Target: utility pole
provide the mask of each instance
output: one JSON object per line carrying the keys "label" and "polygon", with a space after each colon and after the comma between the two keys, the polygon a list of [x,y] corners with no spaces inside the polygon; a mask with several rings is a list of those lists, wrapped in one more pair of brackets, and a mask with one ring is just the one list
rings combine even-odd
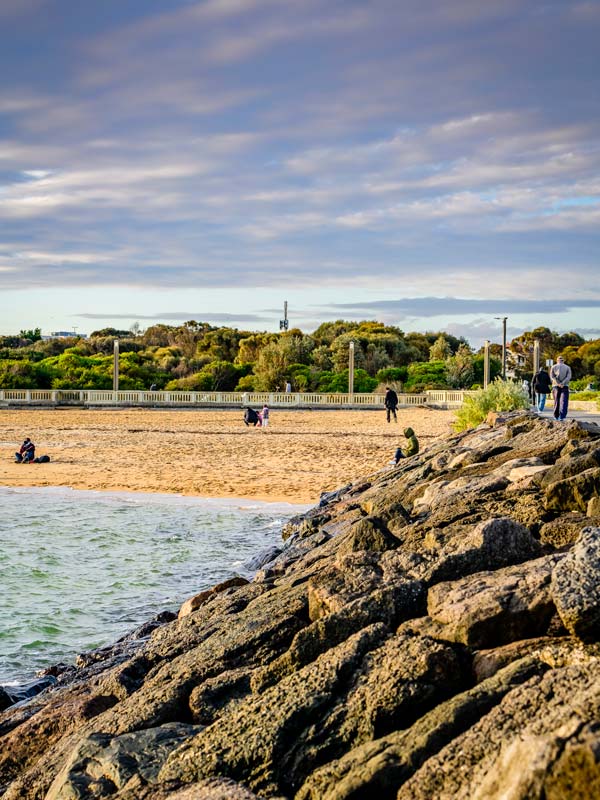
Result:
{"label": "utility pole", "polygon": [[119,340],[115,338],[114,342],[113,363],[113,391],[116,392],[119,390]]}
{"label": "utility pole", "polygon": [[502,380],[506,380],[506,367],[507,345],[507,337],[506,333],[507,327],[507,317],[495,317],[495,319],[502,320],[503,326],[503,332],[502,355]]}
{"label": "utility pole", "polygon": [[287,315],[288,303],[287,301],[284,301],[284,317],[280,322],[280,330],[287,331],[289,326],[288,317]]}
{"label": "utility pole", "polygon": [[484,343],[484,383],[483,387],[485,390],[488,386],[490,381],[490,356],[489,351],[490,341],[486,339]]}
{"label": "utility pole", "polygon": [[538,338],[534,339],[533,352],[533,373],[534,375],[539,371],[540,367],[540,343]]}
{"label": "utility pole", "polygon": [[354,384],[354,364],[355,350],[354,352],[355,345],[354,341],[350,341],[349,346],[349,369],[348,384],[349,402],[353,404]]}

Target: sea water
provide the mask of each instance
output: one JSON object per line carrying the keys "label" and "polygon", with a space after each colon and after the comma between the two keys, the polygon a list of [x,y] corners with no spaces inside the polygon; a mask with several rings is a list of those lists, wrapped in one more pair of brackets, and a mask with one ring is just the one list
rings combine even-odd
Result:
{"label": "sea water", "polygon": [[236,574],[251,578],[252,570],[248,561],[260,551],[281,543],[282,523],[307,506],[136,493],[104,493],[45,488],[0,488],[0,684],[9,684],[32,678],[36,671],[52,664],[72,661],[76,654],[110,643],[163,610],[176,610],[184,599]]}

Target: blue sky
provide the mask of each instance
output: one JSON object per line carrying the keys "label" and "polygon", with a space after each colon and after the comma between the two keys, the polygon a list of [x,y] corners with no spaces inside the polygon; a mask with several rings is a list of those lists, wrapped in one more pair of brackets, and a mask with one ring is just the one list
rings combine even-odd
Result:
{"label": "blue sky", "polygon": [[379,319],[407,330],[447,330],[477,343],[502,336],[496,316],[508,316],[508,336],[539,325],[600,337],[600,90],[600,2],[539,2],[532,0],[309,0],[290,4],[277,0],[101,0],[1,0],[0,19],[0,334],[40,325],[43,331],[178,323],[191,319],[255,330],[277,330],[285,300],[291,324],[308,332],[329,319]]}

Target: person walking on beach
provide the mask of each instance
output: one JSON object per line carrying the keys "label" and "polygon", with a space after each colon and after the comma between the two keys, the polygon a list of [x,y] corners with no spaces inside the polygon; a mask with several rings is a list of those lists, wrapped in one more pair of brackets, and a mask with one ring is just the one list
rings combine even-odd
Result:
{"label": "person walking on beach", "polygon": [[29,437],[26,437],[18,452],[15,453],[15,461],[18,463],[29,463],[33,462],[35,455],[35,446]]}
{"label": "person walking on beach", "polygon": [[397,394],[394,390],[389,387],[386,387],[384,403],[386,410],[386,414],[387,422],[390,423],[391,419],[391,415],[393,415],[394,421],[397,422],[397,415],[396,410],[398,406],[398,398]]}
{"label": "person walking on beach", "polygon": [[414,431],[411,427],[407,427],[404,431],[404,435],[408,441],[405,448],[398,447],[395,452],[394,457],[390,463],[396,465],[403,458],[407,458],[418,453],[419,451],[419,443]]}
{"label": "person walking on beach", "polygon": [[564,358],[558,355],[557,363],[553,365],[550,371],[550,377],[552,381],[552,389],[554,404],[554,418],[558,420],[562,421],[567,417],[569,398],[569,385],[572,375],[570,367],[564,363]]}
{"label": "person walking on beach", "polygon": [[537,409],[540,413],[544,411],[547,395],[551,392],[552,386],[550,377],[547,371],[544,367],[540,367],[533,377],[532,383],[534,395],[534,401],[537,405]]}

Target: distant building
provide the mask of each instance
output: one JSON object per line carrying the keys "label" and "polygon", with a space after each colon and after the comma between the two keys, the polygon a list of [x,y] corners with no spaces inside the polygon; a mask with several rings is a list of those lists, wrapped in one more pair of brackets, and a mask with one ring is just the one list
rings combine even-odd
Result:
{"label": "distant building", "polygon": [[43,340],[46,340],[60,338],[67,338],[78,337],[83,339],[87,339],[87,334],[79,333],[75,331],[57,331],[53,332],[50,332],[50,334],[41,336]]}

